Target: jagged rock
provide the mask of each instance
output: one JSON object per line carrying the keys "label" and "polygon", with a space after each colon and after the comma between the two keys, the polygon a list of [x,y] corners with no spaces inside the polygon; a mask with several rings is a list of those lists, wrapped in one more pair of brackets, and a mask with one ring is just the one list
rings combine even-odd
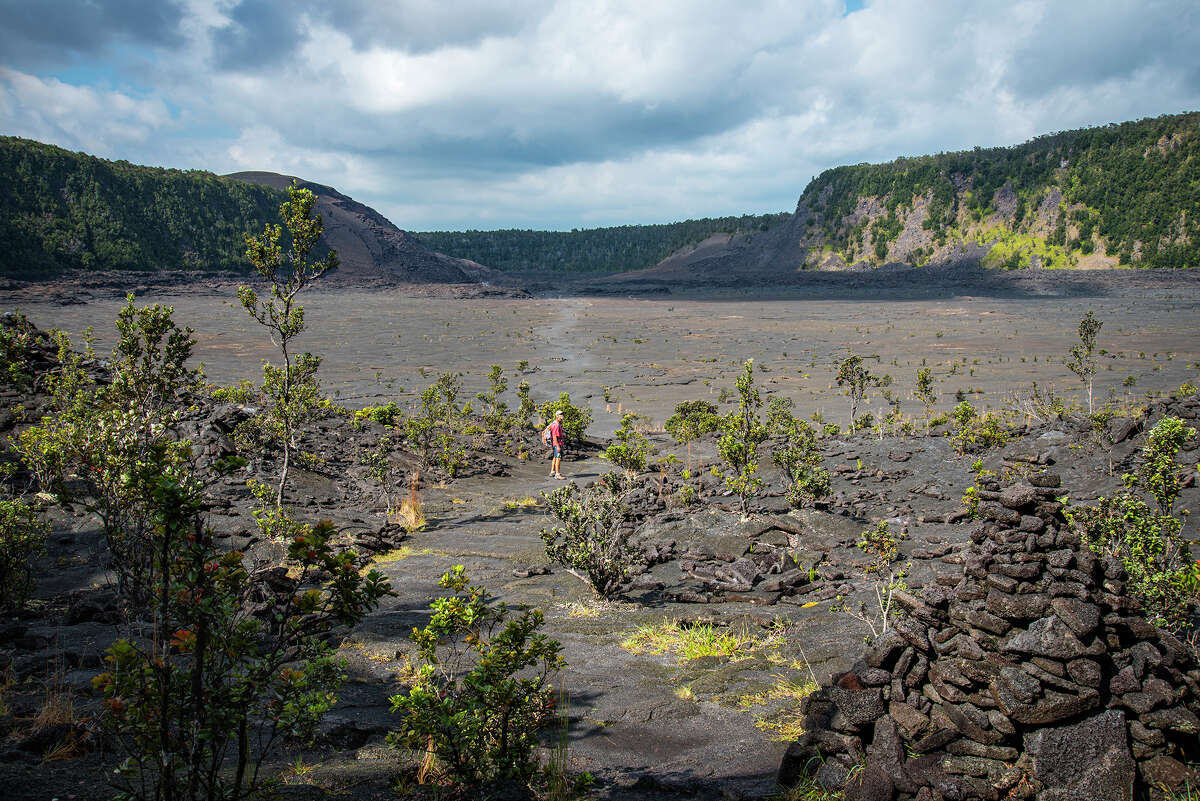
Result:
{"label": "jagged rock", "polygon": [[845,801],[892,801],[895,797],[895,788],[892,780],[886,771],[881,767],[873,763],[868,763],[855,776],[850,782],[845,785],[844,792]]}
{"label": "jagged rock", "polygon": [[[1054,496],[1059,480],[1051,473],[1030,483],[984,491],[994,522],[982,524],[971,533],[969,548],[942,554],[940,564],[957,566],[957,573],[941,573],[917,591],[892,594],[907,616],[867,649],[861,661],[832,688],[817,690],[808,709],[827,708],[826,716],[807,715],[805,743],[789,750],[792,759],[811,758],[823,734],[856,741],[837,752],[842,759],[865,753],[865,767],[892,780],[891,792],[902,801],[946,799],[1130,799],[1140,775],[1139,793],[1157,781],[1168,787],[1188,779],[1180,754],[1187,754],[1200,730],[1200,665],[1189,647],[1153,626],[1125,593],[1126,571],[1119,559],[1095,557],[1070,529]],[[921,756],[904,759],[896,754],[900,743]],[[866,687],[868,683],[884,692],[879,704]]]}
{"label": "jagged rock", "polygon": [[1075,801],[1079,799],[1094,801],[1128,801],[1132,800],[1135,775],[1135,764],[1129,751],[1124,713],[1110,710],[1079,723],[1055,728],[1038,729],[1025,736],[1025,750],[1033,756],[1034,778],[1046,788],[1038,795],[1039,801]]}
{"label": "jagged rock", "polygon": [[856,726],[862,726],[873,722],[883,714],[885,709],[881,692],[877,689],[849,690],[836,687],[831,692],[831,699],[848,722]]}
{"label": "jagged rock", "polygon": [[1088,649],[1075,635],[1070,628],[1055,615],[1035,620],[1027,630],[1018,632],[1010,637],[1005,645],[1005,650],[1010,652],[1044,657],[1061,660],[1071,660],[1088,654]]}
{"label": "jagged rock", "polygon": [[1173,757],[1162,755],[1146,761],[1141,766],[1141,772],[1144,783],[1153,787],[1174,790],[1189,783],[1194,788],[1200,778],[1197,772]]}

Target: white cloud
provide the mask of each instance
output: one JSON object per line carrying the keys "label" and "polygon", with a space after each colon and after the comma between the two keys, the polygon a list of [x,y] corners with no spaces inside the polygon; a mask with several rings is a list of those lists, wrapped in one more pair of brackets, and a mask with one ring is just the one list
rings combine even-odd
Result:
{"label": "white cloud", "polygon": [[143,145],[157,132],[173,125],[170,111],[162,99],[155,97],[140,99],[115,91],[106,91],[85,86],[74,86],[53,78],[42,78],[0,66],[0,108],[6,133],[82,149],[93,154],[115,158],[126,158],[130,148]]}
{"label": "white cloud", "polygon": [[[186,0],[177,40],[139,60],[156,68],[123,75],[117,62],[85,64],[119,71],[106,86],[65,74],[64,81],[12,63],[0,76],[0,123],[4,130],[132,161],[217,169],[274,169],[337,187],[376,207],[403,227],[568,227],[790,209],[811,175],[838,164],[1022,141],[1039,133],[1200,108],[1200,70],[1191,51],[1200,34],[1200,13],[1192,1],[1022,0],[1008,4],[951,0],[878,0],[847,16],[843,0],[760,0],[734,5],[718,0],[583,0],[479,2],[467,13],[448,14],[434,0],[401,0],[381,9],[366,0],[334,4],[305,0],[269,8],[266,0]],[[241,41],[271,41],[261,59],[240,50],[236,69],[218,69],[223,43],[235,30]]]}

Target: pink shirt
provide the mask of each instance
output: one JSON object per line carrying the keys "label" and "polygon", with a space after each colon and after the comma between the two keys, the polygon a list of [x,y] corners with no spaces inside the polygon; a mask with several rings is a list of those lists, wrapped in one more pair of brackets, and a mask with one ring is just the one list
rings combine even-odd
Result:
{"label": "pink shirt", "polygon": [[563,445],[563,436],[562,427],[560,421],[557,419],[550,424],[551,444],[561,448]]}

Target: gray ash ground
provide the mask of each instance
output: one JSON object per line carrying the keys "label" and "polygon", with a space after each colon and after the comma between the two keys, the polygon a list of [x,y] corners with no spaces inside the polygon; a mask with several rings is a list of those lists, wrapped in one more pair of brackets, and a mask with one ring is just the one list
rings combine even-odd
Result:
{"label": "gray ash ground", "polygon": [[[288,501],[313,519],[331,518],[357,547],[372,551],[398,593],[347,636],[341,649],[350,677],[316,744],[286,748],[275,763],[290,797],[390,798],[413,763],[382,744],[393,723],[386,699],[399,690],[411,628],[424,624],[440,573],[458,563],[506,602],[543,608],[549,634],[564,644],[563,692],[570,698],[570,767],[596,775],[596,798],[755,798],[771,793],[785,748],[769,728],[797,704],[768,696],[781,679],[799,683],[848,670],[862,654],[866,626],[828,609],[837,595],[868,599],[869,588],[855,577],[866,558],[853,546],[864,529],[883,518],[910,535],[902,546],[914,590],[961,568],[972,525],[959,514],[973,460],[998,473],[1052,465],[1075,504],[1115,488],[1144,441],[1145,419],[1114,444],[1081,418],[1020,428],[1004,449],[960,457],[943,436],[824,440],[825,465],[833,472],[834,498],[825,508],[790,511],[774,467],[763,466],[771,484],[747,519],[706,470],[717,462],[713,440],[693,444],[690,456],[661,435],[651,436],[660,456],[678,456],[668,471],[645,473],[636,503],[646,565],[617,603],[600,603],[581,581],[546,561],[538,531],[551,523],[538,496],[556,486],[543,460],[520,461],[490,447],[473,455],[471,474],[447,482],[430,475],[421,493],[430,525],[409,536],[384,521],[382,499],[362,476],[358,457],[381,431],[334,418],[311,430],[303,447],[326,459],[320,472],[299,471]],[[593,407],[601,435],[616,425],[615,404],[606,416],[599,386],[613,386],[629,408],[651,410],[660,421],[673,404],[728,385],[742,357],[768,361],[763,390],[793,394],[801,413],[821,408],[838,420],[844,401],[828,388],[828,360],[848,347],[874,350],[908,374],[925,359],[941,373],[944,408],[957,388],[978,383],[995,406],[1004,392],[1053,375],[1062,387],[1068,377],[1061,362],[1081,312],[1091,307],[1106,324],[1100,344],[1125,353],[1100,392],[1137,369],[1138,391],[1175,386],[1194,375],[1196,299],[1155,292],[1042,301],[966,298],[894,302],[631,301],[576,298],[558,301],[417,301],[382,293],[315,294],[307,300],[312,335],[306,346],[324,353],[327,382],[363,403],[397,396],[389,381],[417,391],[443,368],[469,369],[476,382],[491,362],[531,361],[535,398],[548,399],[562,386]],[[0,653],[16,683],[6,693],[0,777],[11,799],[111,798],[105,779],[117,757],[100,738],[77,760],[41,762],[72,726],[30,736],[30,719],[45,701],[48,677],[73,695],[79,734],[86,734],[97,703],[89,681],[117,630],[95,526],[89,519],[56,512],[49,553],[40,563],[36,611],[4,621]],[[210,375],[223,383],[252,375],[269,352],[226,297],[180,297],[177,315],[197,328]],[[637,628],[673,620],[749,633],[756,643],[738,661],[633,652],[621,645]],[[240,476],[216,489],[209,522],[231,544],[264,559],[278,556],[276,545],[257,541]],[[55,309],[25,303],[33,321],[74,330],[93,319],[102,335],[110,328],[117,301]],[[231,407],[208,410],[194,422],[196,437],[212,454],[226,448]],[[594,445],[576,449],[563,471],[584,484],[609,470]],[[698,489],[700,503],[684,508],[669,501],[685,481]],[[0,400],[36,411],[37,401],[9,395]],[[1200,493],[1189,486],[1180,506],[1196,509]],[[1170,406],[1195,421],[1197,403]]]}

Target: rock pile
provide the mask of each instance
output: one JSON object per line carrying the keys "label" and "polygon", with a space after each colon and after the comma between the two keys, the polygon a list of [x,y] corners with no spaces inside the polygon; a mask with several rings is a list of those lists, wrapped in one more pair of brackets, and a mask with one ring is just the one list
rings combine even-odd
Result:
{"label": "rock pile", "polygon": [[833,676],[833,682],[805,699],[805,735],[790,746],[780,768],[780,783],[792,787],[805,772],[825,787],[845,788],[847,801],[944,800],[1031,798],[1047,801],[1153,798],[1196,777],[1185,763],[1196,757],[1200,727],[1200,671],[1193,651],[1177,638],[1150,625],[1125,592],[1125,571],[1119,560],[1098,558],[1068,529],[1056,498],[1059,476],[1044,474],[986,495],[979,510],[986,521],[972,533],[973,548],[945,558],[962,563],[962,570],[943,574],[915,595],[898,594],[906,613],[868,649],[852,671]]}

